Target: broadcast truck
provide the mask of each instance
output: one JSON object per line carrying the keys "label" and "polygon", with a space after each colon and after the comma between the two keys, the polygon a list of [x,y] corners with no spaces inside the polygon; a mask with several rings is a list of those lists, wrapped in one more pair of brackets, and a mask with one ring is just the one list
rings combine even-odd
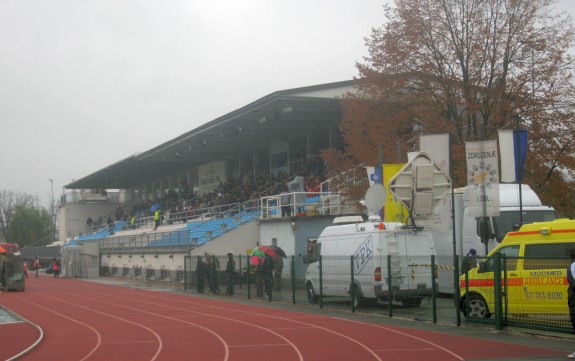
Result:
{"label": "broadcast truck", "polygon": [[[320,295],[320,273],[322,286],[321,293],[322,297],[349,297],[353,294],[354,307],[360,306],[369,300],[375,301],[400,302],[408,306],[419,306],[424,298],[432,295],[432,272],[429,266],[430,258],[435,252],[433,236],[430,230],[408,228],[404,224],[393,222],[382,222],[377,216],[373,216],[366,222],[361,217],[350,223],[349,219],[335,218],[334,225],[325,228],[315,243],[308,248],[308,265],[305,277],[305,283],[309,303],[317,303]],[[391,263],[388,268],[388,255],[391,256]],[[320,254],[322,267],[321,271],[319,259]],[[344,220],[348,224],[338,224]],[[391,269],[391,278],[387,271]],[[388,279],[392,280],[389,288]],[[351,263],[353,256],[353,270]]]}

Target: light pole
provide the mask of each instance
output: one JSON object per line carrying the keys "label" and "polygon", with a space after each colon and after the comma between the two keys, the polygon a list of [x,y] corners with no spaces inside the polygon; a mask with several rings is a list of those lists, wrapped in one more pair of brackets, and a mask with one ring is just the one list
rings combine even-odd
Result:
{"label": "light pole", "polygon": [[54,204],[53,185],[53,181],[50,177],[49,180],[51,184],[51,195],[50,204],[51,224],[51,239],[50,243],[53,243],[54,241],[55,228],[54,211]]}

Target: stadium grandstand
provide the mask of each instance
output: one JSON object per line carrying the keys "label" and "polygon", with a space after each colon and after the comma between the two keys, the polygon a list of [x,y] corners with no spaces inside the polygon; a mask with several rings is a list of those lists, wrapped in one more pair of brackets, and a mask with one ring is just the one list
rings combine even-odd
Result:
{"label": "stadium grandstand", "polygon": [[[341,174],[329,177],[320,155],[321,150],[342,146],[339,126],[342,116],[341,98],[348,92],[354,92],[355,81],[344,81],[274,92],[147,151],[126,158],[66,185],[58,210],[58,232],[61,249],[63,277],[95,277],[108,274],[132,276],[143,273],[151,278],[177,280],[182,277],[185,257],[209,253],[217,255],[244,254],[257,245],[267,244],[280,246],[290,255],[305,254],[310,239],[316,238],[324,227],[332,222],[334,216],[358,212],[355,204],[348,204],[339,191],[344,183],[356,180]],[[42,256],[42,246],[24,251],[28,257]],[[306,267],[296,264],[298,274]]]}

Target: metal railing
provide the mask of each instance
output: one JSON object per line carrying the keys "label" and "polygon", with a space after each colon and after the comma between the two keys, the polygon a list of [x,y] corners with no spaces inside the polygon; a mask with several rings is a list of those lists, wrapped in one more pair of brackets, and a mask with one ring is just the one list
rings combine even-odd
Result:
{"label": "metal railing", "polygon": [[293,192],[269,196],[261,198],[261,218],[274,218],[294,216],[331,215],[336,215],[356,212],[355,205],[344,202],[339,194],[327,192]]}

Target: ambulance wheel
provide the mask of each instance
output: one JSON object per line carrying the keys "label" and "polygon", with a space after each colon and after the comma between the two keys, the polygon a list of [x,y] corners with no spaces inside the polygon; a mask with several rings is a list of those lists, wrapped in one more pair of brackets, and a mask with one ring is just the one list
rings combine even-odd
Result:
{"label": "ambulance wheel", "polygon": [[320,297],[316,294],[312,284],[310,283],[312,282],[308,282],[306,285],[306,291],[308,299],[308,301],[310,304],[314,304],[318,302],[319,298]]}
{"label": "ambulance wheel", "polygon": [[405,307],[418,307],[421,305],[422,301],[423,298],[421,297],[414,296],[410,297],[407,297],[402,300],[402,305]]}
{"label": "ambulance wheel", "polygon": [[489,318],[490,316],[489,310],[486,302],[482,296],[475,294],[473,294],[468,297],[468,299],[463,301],[463,305],[462,309],[466,318]]}

